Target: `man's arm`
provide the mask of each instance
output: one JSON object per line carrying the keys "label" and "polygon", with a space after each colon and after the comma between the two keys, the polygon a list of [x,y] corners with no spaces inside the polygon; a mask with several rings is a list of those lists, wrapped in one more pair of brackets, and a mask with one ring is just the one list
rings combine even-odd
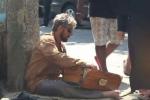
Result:
{"label": "man's arm", "polygon": [[39,49],[47,59],[49,61],[61,67],[65,67],[65,68],[69,67],[78,66],[86,66],[86,63],[82,61],[79,59],[75,59],[66,55],[66,53],[59,52],[55,44],[53,43],[49,43],[51,42],[47,43],[49,42],[45,43],[41,46],[40,47]]}

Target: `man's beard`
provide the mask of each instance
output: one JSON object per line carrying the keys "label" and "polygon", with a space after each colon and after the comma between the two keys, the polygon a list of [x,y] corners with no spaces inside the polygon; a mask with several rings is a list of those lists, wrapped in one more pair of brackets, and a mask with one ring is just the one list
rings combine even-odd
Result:
{"label": "man's beard", "polygon": [[66,42],[68,41],[68,38],[63,38],[65,37],[61,36],[61,41]]}
{"label": "man's beard", "polygon": [[69,40],[65,38],[62,39],[63,42],[67,42]]}

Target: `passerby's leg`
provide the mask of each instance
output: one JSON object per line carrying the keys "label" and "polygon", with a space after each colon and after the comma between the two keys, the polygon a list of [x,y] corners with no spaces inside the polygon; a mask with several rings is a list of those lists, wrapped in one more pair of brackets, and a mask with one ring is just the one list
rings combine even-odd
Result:
{"label": "passerby's leg", "polygon": [[99,66],[101,70],[102,69],[103,71],[107,71],[106,62],[107,52],[106,45],[108,41],[108,35],[107,37],[108,29],[108,21],[106,19],[98,17],[92,17],[90,18],[91,24],[92,32],[95,44],[96,56],[98,59],[97,59],[101,66]]}
{"label": "passerby's leg", "polygon": [[51,0],[44,0],[44,26],[48,26],[50,18],[50,10],[51,6],[50,8]]}
{"label": "passerby's leg", "polygon": [[149,36],[150,38],[150,27],[149,29],[150,23],[150,18],[148,17],[132,16],[131,20],[130,18],[129,29],[128,39],[129,41],[129,53],[131,62],[131,66],[130,83],[131,89],[132,91],[142,89],[150,89],[150,77],[149,79],[150,73],[150,52],[150,44],[149,46],[150,41]]}
{"label": "passerby's leg", "polygon": [[124,33],[122,32],[119,33],[121,34],[117,34],[117,20],[115,19],[107,19],[107,21],[108,27],[107,25],[109,32],[108,30],[108,35],[109,41],[108,41],[106,46],[107,56],[113,52],[120,44],[121,42],[124,38]]}
{"label": "passerby's leg", "polygon": [[[105,46],[96,46],[96,55],[102,56],[98,54],[101,54],[98,52],[103,52],[102,57],[106,57],[104,58],[103,59],[106,59],[107,57],[107,56],[113,52],[113,51],[119,46],[111,43],[109,43]],[[95,57],[96,60],[100,67],[102,65],[102,66],[106,66],[106,61],[106,60],[105,61],[105,63],[101,64],[103,63],[100,62],[104,62],[104,61],[99,62],[101,61],[98,61],[98,56]]]}
{"label": "passerby's leg", "polygon": [[80,25],[83,18],[83,14],[81,13],[84,13],[83,6],[85,2],[84,0],[77,0],[77,9],[76,18],[78,22],[79,26]]}
{"label": "passerby's leg", "polygon": [[4,81],[0,80],[0,97],[1,99],[4,95],[4,92],[3,94],[4,91],[4,87],[3,82]]}
{"label": "passerby's leg", "polygon": [[1,88],[0,89],[0,100],[3,96],[3,94]]}
{"label": "passerby's leg", "polygon": [[104,92],[93,90],[91,90],[81,89],[79,86],[67,83],[61,80],[45,80],[41,81],[36,91],[36,93],[43,95],[50,96],[60,96],[70,98],[101,98],[108,97],[115,98],[113,97],[118,98],[119,96],[119,92],[113,91],[108,91]]}
{"label": "passerby's leg", "polygon": [[106,56],[107,56],[113,52],[119,45],[117,44],[113,44],[115,43],[108,42],[106,46]]}
{"label": "passerby's leg", "polygon": [[96,46],[96,55],[99,60],[100,65],[102,70],[107,72],[108,71],[106,65],[106,60],[107,56],[113,52],[118,46],[119,45],[113,44],[109,42],[105,47],[105,45],[103,46]]}
{"label": "passerby's leg", "polygon": [[100,64],[100,66],[99,66],[102,71],[106,71],[107,72],[108,71],[106,65],[106,57],[107,55],[106,50],[106,46],[105,45],[103,46],[97,46],[95,47],[96,51],[96,55],[98,59],[98,61]]}

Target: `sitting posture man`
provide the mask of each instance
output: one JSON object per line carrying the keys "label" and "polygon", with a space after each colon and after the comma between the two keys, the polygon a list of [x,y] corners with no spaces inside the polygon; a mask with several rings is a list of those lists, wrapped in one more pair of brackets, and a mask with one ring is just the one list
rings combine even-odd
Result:
{"label": "sitting posture man", "polygon": [[72,68],[75,70],[79,67],[86,67],[95,68],[96,66],[91,65],[87,64],[79,59],[75,59],[70,57],[66,55],[64,47],[61,42],[66,42],[67,40],[71,35],[72,31],[75,27],[76,26],[76,22],[74,18],[72,16],[65,13],[64,13],[56,15],[53,21],[52,33],[46,34],[40,37],[40,41],[39,43],[33,51],[32,54],[31,60],[27,68],[26,77],[27,89],[33,93],[42,94],[40,95],[55,96],[71,97],[82,98],[91,98],[110,97],[118,97],[118,92],[112,91],[103,92],[96,90],[90,90],[82,89],[77,85],[72,84],[67,82],[65,82],[59,77],[62,73],[65,68]]}

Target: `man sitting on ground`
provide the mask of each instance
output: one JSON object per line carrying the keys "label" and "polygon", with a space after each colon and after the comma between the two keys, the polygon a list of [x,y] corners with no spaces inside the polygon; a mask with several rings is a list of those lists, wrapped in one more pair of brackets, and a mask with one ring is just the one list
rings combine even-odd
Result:
{"label": "man sitting on ground", "polygon": [[73,29],[76,27],[76,22],[74,18],[72,16],[65,13],[64,13],[56,15],[53,21],[52,32],[41,36],[40,38],[40,42],[39,43],[34,50],[33,50],[31,59],[27,68],[26,77],[27,89],[33,93],[40,94],[40,95],[53,96],[73,97],[78,98],[93,98],[112,97],[119,97],[119,96],[118,92],[112,91],[106,91],[104,92],[96,90],[89,90],[83,89],[78,86],[64,81],[59,77],[62,73],[64,68],[74,68],[75,71],[77,67],[78,68],[81,67],[85,67],[96,68],[96,66],[87,64],[79,59],[75,59],[70,57],[66,55],[64,47],[61,42],[67,42],[68,39],[72,34]]}

